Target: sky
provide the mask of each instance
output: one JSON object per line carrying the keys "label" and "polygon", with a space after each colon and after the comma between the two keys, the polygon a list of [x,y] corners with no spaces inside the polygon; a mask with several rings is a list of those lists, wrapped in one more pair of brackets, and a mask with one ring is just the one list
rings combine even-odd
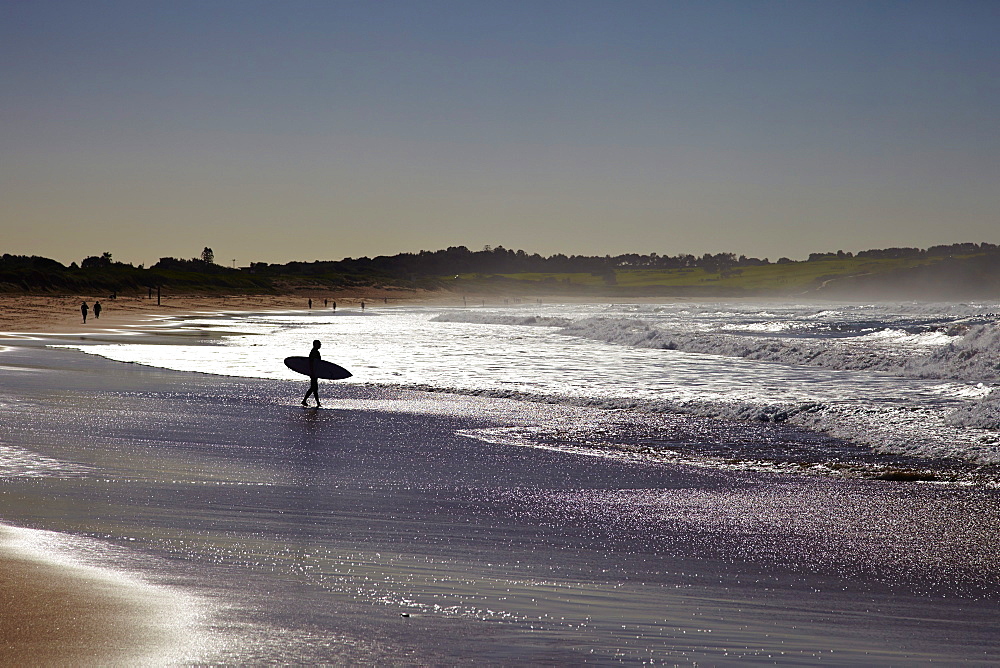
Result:
{"label": "sky", "polygon": [[770,0],[497,0],[280,0],[0,0],[0,253],[46,256],[67,263],[110,251],[116,260],[149,266],[161,257],[192,258],[210,246],[219,264],[327,260],[486,245],[550,254],[719,253],[802,260],[811,252],[1000,241],[1000,3],[994,1]]}

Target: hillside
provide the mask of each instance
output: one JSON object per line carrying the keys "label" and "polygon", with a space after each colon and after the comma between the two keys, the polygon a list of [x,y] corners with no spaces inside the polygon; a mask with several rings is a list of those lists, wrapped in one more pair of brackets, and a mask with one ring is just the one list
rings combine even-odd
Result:
{"label": "hillside", "polygon": [[470,292],[539,294],[543,293],[590,294],[612,297],[699,296],[710,297],[757,296],[807,296],[836,299],[957,299],[1000,298],[1000,253],[980,252],[960,255],[893,258],[826,257],[803,261],[712,270],[701,267],[656,270],[622,268],[607,272],[491,274],[461,274],[446,281],[452,290]]}

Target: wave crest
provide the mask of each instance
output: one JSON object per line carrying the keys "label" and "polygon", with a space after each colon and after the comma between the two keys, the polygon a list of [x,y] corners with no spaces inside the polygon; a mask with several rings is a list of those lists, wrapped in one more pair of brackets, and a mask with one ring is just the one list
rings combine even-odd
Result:
{"label": "wave crest", "polygon": [[460,323],[558,327],[561,334],[627,346],[736,357],[794,365],[808,365],[840,370],[870,370],[917,378],[950,379],[975,382],[992,382],[1000,380],[1000,327],[995,323],[980,324],[945,332],[937,331],[929,332],[921,338],[908,335],[908,341],[901,343],[898,337],[886,335],[893,330],[887,327],[870,335],[830,340],[739,335],[731,333],[671,331],[643,319],[595,317],[572,320],[556,317],[503,315],[492,313],[457,312],[437,316],[433,321]]}

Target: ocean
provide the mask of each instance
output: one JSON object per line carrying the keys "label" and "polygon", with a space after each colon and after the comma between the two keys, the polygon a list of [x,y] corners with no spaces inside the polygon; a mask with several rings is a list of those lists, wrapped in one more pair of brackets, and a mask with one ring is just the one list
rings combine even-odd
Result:
{"label": "ocean", "polygon": [[[1000,507],[996,421],[997,321],[995,304],[738,303],[420,305],[258,313],[217,312],[161,318],[128,330],[8,337],[0,354],[0,518],[40,560],[101,569],[148,599],[151,586],[161,602],[146,627],[163,629],[143,664],[501,665],[657,664],[676,665],[788,664],[899,665],[933,661],[996,665],[1000,641],[993,624],[1000,600]],[[300,406],[309,380],[284,368],[283,357],[306,354],[318,338],[324,358],[351,369],[352,379],[320,383],[322,410]]]}
{"label": "ocean", "polygon": [[[711,466],[759,467],[819,475],[908,475],[941,482],[997,484],[1000,461],[1000,393],[991,393],[1000,377],[1000,304],[683,303],[664,304],[522,304],[452,309],[427,306],[246,314],[211,314],[179,321],[164,319],[158,328],[173,339],[159,345],[119,343],[79,346],[80,350],[123,362],[241,377],[302,380],[280,363],[283,356],[307,354],[313,339],[323,340],[323,355],[355,373],[346,383],[506,398],[631,412],[619,432],[517,428],[474,434],[488,440],[526,446],[612,449]],[[689,443],[656,426],[655,415],[716,417]],[[781,424],[801,430],[759,430],[746,425]]]}

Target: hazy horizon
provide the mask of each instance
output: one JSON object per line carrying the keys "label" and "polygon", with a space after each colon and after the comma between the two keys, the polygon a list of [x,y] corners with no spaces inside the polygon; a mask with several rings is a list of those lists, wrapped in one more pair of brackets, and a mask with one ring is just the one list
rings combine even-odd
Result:
{"label": "hazy horizon", "polygon": [[116,260],[149,266],[164,255],[190,259],[211,246],[219,264],[326,260],[489,245],[548,255],[735,253],[758,257],[804,259],[811,252],[1000,241],[997,224],[1000,140],[997,136],[1000,5],[984,2],[458,2],[109,2],[4,2],[0,7],[0,80],[3,84],[0,184],[1,253],[40,255],[68,264],[109,250]]}

